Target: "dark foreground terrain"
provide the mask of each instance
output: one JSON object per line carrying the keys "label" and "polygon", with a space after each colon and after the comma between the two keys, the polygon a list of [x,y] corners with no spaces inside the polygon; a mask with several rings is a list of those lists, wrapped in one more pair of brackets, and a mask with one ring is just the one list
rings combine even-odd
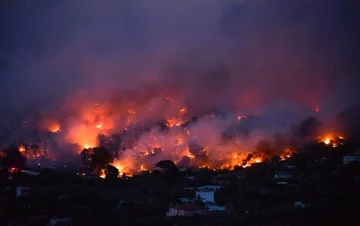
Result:
{"label": "dark foreground terrain", "polygon": [[[193,169],[180,170],[176,173],[161,171],[143,172],[143,174],[132,177],[110,178],[80,177],[76,169],[60,170],[43,169],[31,174],[27,171],[16,169],[12,169],[2,166],[1,173],[1,200],[0,213],[1,225],[88,225],[249,225],[359,225],[360,221],[359,207],[360,199],[360,163],[355,161],[344,165],[343,158],[344,152],[336,150],[327,150],[293,155],[289,160],[281,161],[275,159],[271,162],[255,164],[247,168],[237,168],[231,171],[227,170]],[[215,200],[218,205],[227,207],[225,211],[209,212],[205,216],[182,217],[165,217],[171,203],[180,203],[180,198],[195,198],[194,192],[185,188],[214,184],[224,186],[219,190],[215,192]],[[58,218],[65,220],[60,224],[50,224],[50,219]],[[286,171],[287,178],[278,178],[274,177]],[[20,187],[27,187],[21,191]],[[203,202],[195,205],[204,205]]]}

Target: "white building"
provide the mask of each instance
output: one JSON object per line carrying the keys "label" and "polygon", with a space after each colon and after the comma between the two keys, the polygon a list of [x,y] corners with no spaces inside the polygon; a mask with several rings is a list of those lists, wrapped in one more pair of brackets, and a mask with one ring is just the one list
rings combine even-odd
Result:
{"label": "white building", "polygon": [[[212,212],[213,211],[225,211],[227,207],[223,206],[218,206],[215,201],[215,192],[220,189],[224,187],[223,186],[217,185],[206,185],[195,188],[186,188],[190,190],[195,190],[195,199],[200,200],[204,203],[205,203],[205,207],[206,211]],[[195,200],[185,199],[187,198],[182,198],[180,199],[182,203],[189,203],[189,201],[193,202]]]}
{"label": "white building", "polygon": [[203,189],[201,190],[197,190],[196,193],[196,198],[200,200],[205,203],[208,202],[214,203],[215,201],[215,191],[213,190],[207,189]]}
{"label": "white building", "polygon": [[209,202],[211,203],[215,203],[215,191],[219,190],[224,186],[214,185],[206,185],[204,186],[198,187],[196,190],[196,198],[200,200],[205,203]]}

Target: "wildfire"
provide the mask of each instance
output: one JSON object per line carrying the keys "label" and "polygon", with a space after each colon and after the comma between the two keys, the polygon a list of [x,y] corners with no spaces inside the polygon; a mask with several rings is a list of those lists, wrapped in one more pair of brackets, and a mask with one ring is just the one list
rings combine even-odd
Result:
{"label": "wildfire", "polygon": [[294,152],[290,149],[285,149],[284,151],[280,156],[280,160],[283,161],[291,157],[293,153]]}
{"label": "wildfire", "polygon": [[130,172],[137,172],[146,170],[146,166],[142,165],[138,168],[134,168],[134,160],[129,157],[122,159],[118,159],[116,160],[112,163],[110,164],[112,165],[118,169],[119,173],[119,177],[121,177],[125,172],[126,176],[132,176],[132,173]]}
{"label": "wildfire", "polygon": [[103,170],[102,168],[99,176],[101,178],[105,178],[106,176],[104,168]]}
{"label": "wildfire", "polygon": [[247,117],[245,116],[237,116],[237,120],[240,121],[243,119],[247,119]]}
{"label": "wildfire", "polygon": [[60,126],[58,125],[55,125],[51,126],[49,130],[53,133],[56,133],[60,131]]}
{"label": "wildfire", "polygon": [[183,151],[182,156],[186,156],[190,158],[191,159],[195,159],[195,157],[192,153],[191,155],[189,148],[186,148],[184,152]]}
{"label": "wildfire", "polygon": [[129,109],[128,112],[129,115],[133,115],[136,114],[136,111],[131,109]]}
{"label": "wildfire", "polygon": [[[114,161],[106,163],[112,165],[118,169],[120,175],[125,174],[129,175],[150,169],[160,160],[169,159],[184,166],[195,167],[204,167],[214,169],[232,169],[237,166],[248,167],[254,164],[270,161],[274,156],[268,153],[262,153],[256,152],[256,143],[260,140],[256,137],[246,138],[238,135],[237,131],[233,130],[235,135],[227,134],[228,124],[216,120],[216,113],[196,113],[196,117],[190,119],[189,110],[181,103],[168,97],[165,102],[163,96],[159,99],[162,105],[159,109],[165,106],[164,112],[157,111],[154,106],[135,106],[139,102],[135,99],[128,103],[124,100],[121,104],[107,103],[102,104],[94,103],[77,103],[74,115],[68,120],[57,119],[48,122],[44,125],[43,129],[57,134],[53,135],[64,139],[68,143],[77,145],[80,152],[84,149],[89,149],[100,146],[105,146],[113,155]],[[48,155],[47,149],[42,147],[33,149],[29,146],[20,145],[18,150],[29,159],[34,159]],[[335,147],[341,144],[343,137],[330,134],[319,138],[319,142],[329,146]],[[290,148],[283,150],[280,154],[277,150],[274,155],[282,161],[291,157],[293,152]],[[248,117],[238,114],[231,121],[237,123]],[[165,125],[159,126],[158,120],[162,122],[165,118]],[[190,146],[192,143],[199,144],[199,148]],[[100,176],[105,178],[105,171],[102,170]],[[59,121],[65,123],[60,125]],[[155,128],[153,122],[157,123]],[[152,113],[157,115],[149,116]],[[168,128],[163,130],[163,126]],[[164,114],[158,117],[160,113]]]}
{"label": "wildfire", "polygon": [[179,115],[185,114],[183,113],[186,113],[187,109],[186,108],[182,108],[181,110],[180,108]]}
{"label": "wildfire", "polygon": [[93,147],[91,146],[86,144],[84,145],[83,146],[84,149],[89,149]]}
{"label": "wildfire", "polygon": [[20,145],[18,149],[20,153],[25,153],[26,150],[24,146],[22,145]]}
{"label": "wildfire", "polygon": [[176,118],[169,118],[171,119],[167,119],[166,122],[167,126],[172,127],[177,127],[182,125],[183,123],[184,122],[180,119]]}
{"label": "wildfire", "polygon": [[140,171],[147,171],[147,168],[143,165],[140,166]]}
{"label": "wildfire", "polygon": [[326,134],[328,135],[318,137],[319,141],[320,142],[321,142],[328,146],[334,147],[334,148],[338,146],[344,144],[341,142],[345,139],[344,138],[343,136],[336,136],[332,134]]}

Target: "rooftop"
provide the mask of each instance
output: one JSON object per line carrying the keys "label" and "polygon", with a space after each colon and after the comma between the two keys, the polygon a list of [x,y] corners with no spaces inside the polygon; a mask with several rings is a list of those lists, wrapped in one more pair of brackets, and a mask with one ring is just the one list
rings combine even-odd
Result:
{"label": "rooftop", "polygon": [[182,210],[201,210],[206,208],[202,206],[192,205],[194,204],[183,203],[185,204],[181,204],[172,206],[169,207],[174,209],[176,208]]}

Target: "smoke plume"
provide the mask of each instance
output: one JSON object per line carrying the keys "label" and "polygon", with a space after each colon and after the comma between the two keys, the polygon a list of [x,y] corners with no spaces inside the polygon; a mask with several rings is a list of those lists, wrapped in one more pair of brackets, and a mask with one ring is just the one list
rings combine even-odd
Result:
{"label": "smoke plume", "polygon": [[[0,45],[0,108],[3,113],[0,123],[0,138],[2,146],[18,142],[41,142],[47,145],[57,157],[66,156],[66,150],[75,148],[71,145],[87,148],[99,145],[99,134],[104,136],[103,143],[113,143],[113,149],[120,149],[128,159],[140,154],[133,151],[162,148],[161,155],[154,155],[151,164],[166,157],[175,155],[188,156],[182,162],[186,163],[193,156],[204,156],[202,163],[207,163],[206,158],[222,159],[224,151],[255,149],[258,142],[264,139],[273,141],[276,134],[290,133],[297,137],[306,137],[313,132],[315,120],[305,122],[296,129],[299,122],[305,118],[311,116],[326,122],[336,123],[342,120],[334,118],[338,112],[348,107],[358,104],[359,67],[358,61],[360,49],[359,42],[360,34],[356,23],[359,19],[359,1],[321,0],[270,1],[262,0],[208,0],[172,2],[164,0],[153,2],[143,0],[121,1],[109,0],[105,2],[90,0],[85,2],[65,0],[57,3],[46,1],[29,2],[8,0],[1,4],[0,13],[1,24]],[[240,142],[246,136],[250,143]],[[248,119],[240,120],[244,115]]]}

